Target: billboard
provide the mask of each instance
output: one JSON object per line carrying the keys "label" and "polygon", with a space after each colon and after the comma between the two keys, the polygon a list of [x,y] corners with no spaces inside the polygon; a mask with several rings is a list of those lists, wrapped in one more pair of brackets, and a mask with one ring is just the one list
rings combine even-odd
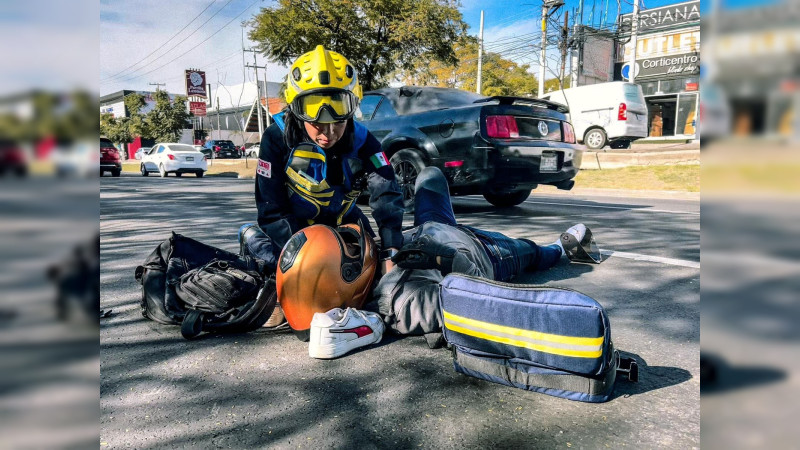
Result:
{"label": "billboard", "polygon": [[[638,32],[643,33],[653,31],[673,28],[679,26],[693,24],[699,24],[700,18],[700,0],[696,0],[688,2],[655,8],[646,9],[639,12],[639,25]],[[633,14],[628,13],[621,16],[620,28],[630,32]]]}
{"label": "billboard", "polygon": [[193,69],[189,69],[185,71],[186,85],[186,92],[188,97],[200,97],[206,99],[208,98],[206,88],[206,72]]}

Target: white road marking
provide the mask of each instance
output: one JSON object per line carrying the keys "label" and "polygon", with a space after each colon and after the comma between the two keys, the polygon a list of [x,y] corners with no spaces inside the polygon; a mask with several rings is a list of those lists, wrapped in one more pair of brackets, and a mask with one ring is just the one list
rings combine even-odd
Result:
{"label": "white road marking", "polygon": [[640,205],[632,205],[627,207],[596,205],[590,205],[571,203],[550,202],[534,201],[526,201],[527,204],[541,204],[565,206],[570,206],[584,208],[614,209],[624,210],[628,210],[632,212],[657,212],[677,214],[700,215],[700,212],[680,211],[645,208],[639,208]]}
{"label": "white road marking", "polygon": [[[633,204],[629,206],[617,206],[595,205],[589,205],[573,203],[550,202],[526,200],[523,204],[542,204],[549,205],[566,206],[584,208],[607,209],[627,210],[633,212],[654,212],[691,215],[700,215],[700,212],[682,211],[655,209],[647,207],[642,208],[641,205]],[[459,198],[459,200],[467,200],[469,201],[485,203],[485,200],[479,199]]]}
{"label": "white road marking", "polygon": [[609,257],[615,257],[640,261],[646,261],[691,268],[700,269],[700,262],[662,257],[645,255],[641,254],[615,251],[607,249],[600,249],[600,253],[604,256]]}

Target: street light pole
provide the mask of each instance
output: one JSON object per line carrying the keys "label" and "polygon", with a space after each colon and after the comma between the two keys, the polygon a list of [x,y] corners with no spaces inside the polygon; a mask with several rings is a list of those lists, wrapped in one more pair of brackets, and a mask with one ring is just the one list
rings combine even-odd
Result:
{"label": "street light pole", "polygon": [[482,64],[483,42],[484,16],[484,12],[485,11],[481,10],[480,26],[479,37],[478,60],[477,71],[477,84],[476,93],[480,95],[482,88]]}
{"label": "street light pole", "polygon": [[639,0],[633,0],[633,14],[631,20],[631,28],[632,32],[630,41],[632,46],[629,63],[629,83],[635,83],[636,69],[637,41],[637,37],[639,22]]}
{"label": "street light pole", "polygon": [[547,0],[544,0],[542,9],[541,24],[542,35],[540,44],[541,48],[540,55],[540,67],[539,76],[538,97],[542,97],[544,95],[544,91],[546,68],[546,41],[547,19],[549,6]]}

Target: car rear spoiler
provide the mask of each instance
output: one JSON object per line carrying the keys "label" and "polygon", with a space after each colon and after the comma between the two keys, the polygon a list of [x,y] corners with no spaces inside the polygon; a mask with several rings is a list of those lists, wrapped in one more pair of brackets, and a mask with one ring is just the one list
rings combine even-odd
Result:
{"label": "car rear spoiler", "polygon": [[473,103],[481,103],[493,101],[498,101],[502,105],[511,105],[515,103],[519,104],[522,103],[538,106],[563,113],[567,113],[569,112],[568,108],[563,105],[541,99],[520,97],[508,96],[492,96],[474,101]]}

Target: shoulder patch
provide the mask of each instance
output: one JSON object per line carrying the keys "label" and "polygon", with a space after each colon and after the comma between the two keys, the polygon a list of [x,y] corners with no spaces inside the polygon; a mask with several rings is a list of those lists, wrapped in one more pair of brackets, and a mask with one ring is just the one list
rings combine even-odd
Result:
{"label": "shoulder patch", "polygon": [[370,160],[376,169],[384,166],[388,166],[389,164],[388,160],[384,152],[378,152],[370,157]]}
{"label": "shoulder patch", "polygon": [[271,164],[270,162],[259,159],[256,171],[258,175],[263,176],[267,178],[271,178]]}

